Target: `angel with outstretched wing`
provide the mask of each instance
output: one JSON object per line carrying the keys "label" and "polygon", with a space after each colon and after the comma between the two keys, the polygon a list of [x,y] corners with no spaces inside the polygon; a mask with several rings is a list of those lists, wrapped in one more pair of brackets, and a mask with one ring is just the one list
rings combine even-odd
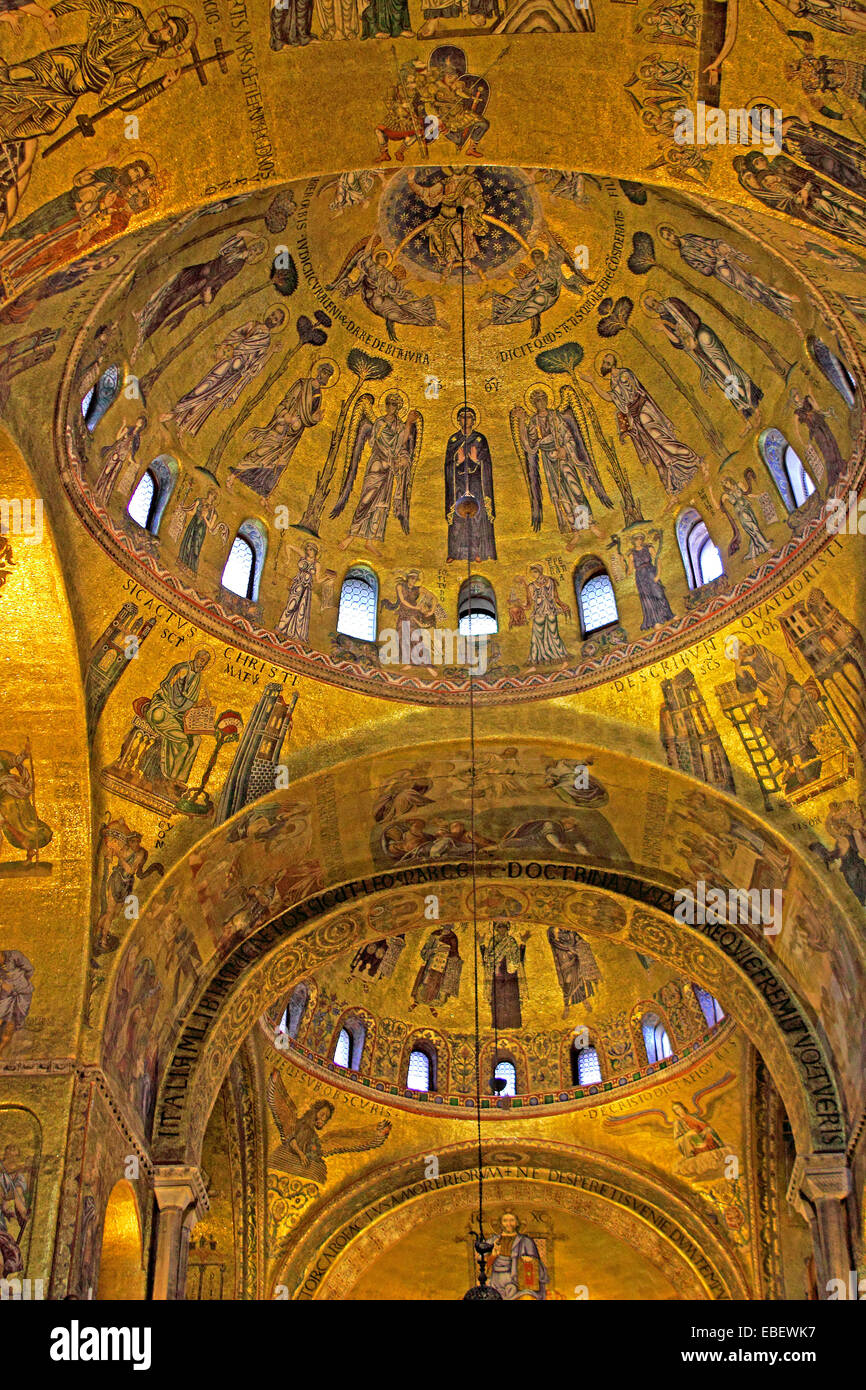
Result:
{"label": "angel with outstretched wing", "polygon": [[332,1129],[324,1133],[334,1115],[334,1104],[324,1099],[316,1101],[301,1115],[287,1091],[279,1073],[273,1069],[268,1082],[267,1100],[282,1141],[269,1157],[269,1166],[275,1170],[323,1184],[327,1181],[326,1157],[337,1153],[360,1152],[381,1146],[391,1131],[390,1121],[353,1128]]}
{"label": "angel with outstretched wing", "polygon": [[405,270],[382,244],[379,235],[357,243],[348,253],[335,279],[327,287],[328,291],[349,298],[357,292],[371,312],[384,320],[389,338],[396,340],[394,325],[398,323],[424,327],[436,327],[443,331],[449,326],[438,319],[436,302],[431,295],[419,296],[404,284]]}
{"label": "angel with outstretched wing", "polygon": [[571,537],[588,528],[599,534],[584,487],[591,489],[603,506],[609,509],[614,505],[606,491],[593,456],[583,404],[573,386],[566,384],[560,388],[558,408],[552,408],[549,389],[540,385],[530,392],[531,413],[519,405],[510,411],[512,437],[524,474],[530,496],[532,528],[540,530],[543,513],[541,475],[543,471],[560,532]]}
{"label": "angel with outstretched wing", "polygon": [[357,538],[363,540],[371,553],[378,554],[380,544],[384,541],[387,522],[392,510],[405,534],[409,534],[412,485],[420,457],[423,432],[423,418],[419,412],[411,408],[403,419],[405,397],[398,389],[387,393],[384,399],[384,413],[376,416],[373,395],[364,392],[355,402],[347,435],[346,466],[340,495],[331,513],[332,518],[339,517],[348,502],[355,484],[361,458],[369,445],[364,475],[359,497],[347,535],[341,546],[344,550]]}
{"label": "angel with outstretched wing", "polygon": [[[729,1072],[692,1094],[691,1100],[693,1109],[689,1110],[682,1101],[674,1101],[671,1106],[672,1114],[670,1119],[665,1111],[659,1108],[648,1109],[605,1120],[605,1127],[613,1129],[637,1122],[650,1123],[667,1131],[676,1142],[681,1158],[678,1170],[688,1176],[709,1176],[708,1163],[713,1169],[717,1160],[702,1157],[713,1153],[722,1164],[730,1151],[715,1129],[709,1123],[709,1117],[723,1094],[735,1079],[733,1073]],[[697,1166],[690,1161],[698,1159]]]}

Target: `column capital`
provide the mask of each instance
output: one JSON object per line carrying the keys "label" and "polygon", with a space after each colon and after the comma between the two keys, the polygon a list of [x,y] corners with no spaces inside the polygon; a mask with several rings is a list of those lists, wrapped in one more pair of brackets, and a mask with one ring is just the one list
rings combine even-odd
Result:
{"label": "column capital", "polygon": [[204,1175],[199,1167],[193,1165],[171,1164],[156,1164],[152,1176],[154,1195],[160,1211],[172,1209],[184,1212],[191,1206],[195,1205],[197,1216],[203,1216],[209,1209],[209,1202]]}
{"label": "column capital", "polygon": [[844,1153],[812,1153],[796,1157],[787,1193],[787,1199],[797,1209],[803,1198],[812,1203],[845,1200],[852,1190],[851,1173]]}

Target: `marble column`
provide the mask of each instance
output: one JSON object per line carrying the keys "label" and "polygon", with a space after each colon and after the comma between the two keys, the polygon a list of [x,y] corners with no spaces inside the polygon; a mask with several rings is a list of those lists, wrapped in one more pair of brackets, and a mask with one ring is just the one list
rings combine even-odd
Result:
{"label": "marble column", "polygon": [[851,1297],[851,1276],[856,1270],[850,1239],[847,1199],[851,1193],[851,1176],[844,1153],[815,1153],[796,1157],[787,1194],[788,1200],[811,1226],[818,1296],[822,1301],[830,1298],[845,1299]]}
{"label": "marble column", "polygon": [[158,1165],[153,1172],[154,1195],[157,1206],[155,1229],[155,1257],[153,1267],[151,1298],[156,1301],[184,1299],[187,1257],[190,1235],[196,1221],[207,1211],[209,1206],[204,1179],[200,1168],[184,1165]]}

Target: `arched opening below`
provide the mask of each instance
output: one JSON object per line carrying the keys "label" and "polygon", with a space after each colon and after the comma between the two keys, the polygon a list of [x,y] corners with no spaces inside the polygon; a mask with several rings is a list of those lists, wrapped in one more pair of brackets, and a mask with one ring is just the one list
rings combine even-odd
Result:
{"label": "arched opening below", "polygon": [[131,1182],[121,1178],[113,1187],[108,1200],[104,1221],[98,1287],[96,1296],[99,1301],[140,1301],[146,1298],[146,1276],[143,1264],[141,1227],[137,1203]]}

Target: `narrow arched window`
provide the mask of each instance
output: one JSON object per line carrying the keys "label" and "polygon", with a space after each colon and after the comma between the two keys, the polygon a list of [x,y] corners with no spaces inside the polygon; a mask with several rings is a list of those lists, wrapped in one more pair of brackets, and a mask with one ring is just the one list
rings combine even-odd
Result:
{"label": "narrow arched window", "polygon": [[282,1030],[287,1033],[290,1039],[296,1038],[309,998],[309,990],[307,985],[301,981],[292,991],[286,1011],[284,1015]]}
{"label": "narrow arched window", "polygon": [[667,1032],[658,1016],[653,1013],[647,1013],[642,1020],[642,1032],[647,1061],[651,1065],[672,1056],[672,1046]]}
{"label": "narrow arched window", "polygon": [[264,528],[255,520],[247,520],[240,526],[234,540],[223,571],[221,583],[224,588],[247,600],[257,600],[267,546],[267,537]]}
{"label": "narrow arched window", "polygon": [[710,536],[705,521],[695,509],[689,508],[679,516],[676,527],[677,538],[689,588],[696,589],[720,577],[725,572],[721,555]]}
{"label": "narrow arched window", "polygon": [[845,363],[820,339],[810,336],[807,340],[808,351],[825,377],[843,398],[848,406],[854,408],[857,385],[852,373]]}
{"label": "narrow arched window", "polygon": [[796,451],[781,431],[774,427],[763,430],[758,440],[758,447],[762,460],[770,473],[787,510],[791,512],[801,506],[816,490],[814,482]]}
{"label": "narrow arched window", "polygon": [[335,1047],[333,1059],[336,1065],[347,1068],[351,1067],[352,1041],[351,1036],[348,1029],[344,1027],[340,1029]]}
{"label": "narrow arched window", "polygon": [[783,456],[783,461],[786,474],[794,498],[795,506],[801,506],[815,491],[815,486],[806,470],[802,461],[791,444],[787,444]]}
{"label": "narrow arched window", "polygon": [[359,1020],[355,1019],[340,1028],[335,1047],[333,1060],[339,1066],[355,1071],[359,1070],[366,1035],[364,1026]]}
{"label": "narrow arched window", "polygon": [[501,1096],[516,1096],[516,1068],[513,1062],[504,1059],[497,1062],[494,1071],[494,1078],[505,1083],[504,1087],[496,1092]]}
{"label": "narrow arched window", "polygon": [[586,636],[618,622],[618,612],[612,583],[606,572],[600,571],[582,583],[577,595],[580,615],[582,635]]}
{"label": "narrow arched window", "polygon": [[158,499],[158,489],[155,476],[149,468],[142,476],[130,499],[127,508],[128,515],[143,529],[151,530],[152,522],[156,503]]}
{"label": "narrow arched window", "polygon": [[223,587],[244,598],[252,598],[255,566],[255,555],[251,543],[239,533],[234,540],[223,571],[221,582]]}
{"label": "narrow arched window", "polygon": [[600,1083],[602,1079],[597,1049],[593,1046],[579,1047],[572,1043],[571,1056],[572,1081],[574,1086],[584,1086]]}
{"label": "narrow arched window", "polygon": [[115,399],[119,391],[120,383],[120,375],[118,366],[109,366],[102,374],[95,385],[84,396],[81,403],[81,410],[86,428],[92,433]]}
{"label": "narrow arched window", "polygon": [[374,572],[366,566],[355,566],[348,571],[342,583],[337,623],[337,633],[360,640],[374,642],[377,637],[378,580]]}
{"label": "narrow arched window", "polygon": [[416,1047],[411,1051],[408,1064],[406,1085],[408,1089],[427,1093],[433,1089],[431,1060],[427,1051]]}
{"label": "narrow arched window", "polygon": [[705,1018],[708,1027],[712,1028],[722,1021],[725,1017],[724,1011],[718,1001],[709,992],[698,985],[693,986],[698,1003]]}
{"label": "narrow arched window", "polygon": [[479,636],[498,633],[498,622],[496,598],[492,585],[485,579],[480,576],[472,576],[463,582],[458,597],[458,633],[463,636]]}

